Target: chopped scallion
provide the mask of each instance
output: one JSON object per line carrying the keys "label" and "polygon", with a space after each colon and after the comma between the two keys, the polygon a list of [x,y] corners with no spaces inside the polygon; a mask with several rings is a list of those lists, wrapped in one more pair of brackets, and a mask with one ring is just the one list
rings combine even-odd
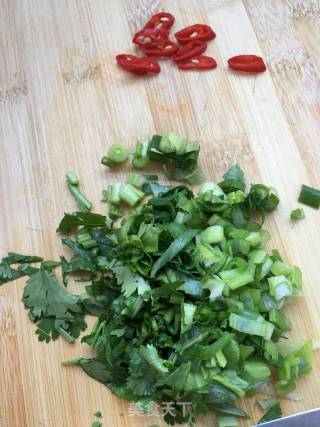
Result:
{"label": "chopped scallion", "polygon": [[236,330],[247,334],[260,336],[267,340],[270,340],[272,335],[274,331],[274,325],[266,321],[258,321],[254,320],[238,315],[234,313],[231,313],[229,319],[229,324],[231,328]]}
{"label": "chopped scallion", "polygon": [[146,167],[149,162],[149,157],[148,153],[149,149],[149,141],[145,141],[143,142],[138,142],[136,145],[135,150],[132,156],[131,163],[132,167],[136,169],[142,169]]}
{"label": "chopped scallion", "polygon": [[320,190],[304,185],[302,185],[300,193],[298,200],[300,202],[307,205],[318,209],[320,205]]}
{"label": "chopped scallion", "polygon": [[127,183],[132,185],[137,188],[141,189],[144,185],[150,181],[156,181],[158,180],[158,176],[156,175],[142,175],[135,173],[130,173],[127,178]]}
{"label": "chopped scallion", "polygon": [[115,183],[113,184],[109,184],[106,191],[103,191],[103,201],[116,205],[120,204],[121,201],[120,196],[122,185],[121,183]]}
{"label": "chopped scallion", "polygon": [[103,164],[109,167],[113,167],[118,165],[122,163],[127,160],[128,156],[128,150],[123,145],[119,144],[113,144],[108,148],[107,153],[106,155],[102,157],[101,162]]}
{"label": "chopped scallion", "polygon": [[142,200],[145,195],[146,194],[132,185],[130,184],[126,184],[121,188],[120,195],[120,199],[127,204],[132,207],[136,205]]}

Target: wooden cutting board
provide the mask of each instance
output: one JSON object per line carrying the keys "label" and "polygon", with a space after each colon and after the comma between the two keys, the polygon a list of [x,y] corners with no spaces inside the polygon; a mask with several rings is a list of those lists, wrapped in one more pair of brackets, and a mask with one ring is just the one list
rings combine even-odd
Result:
{"label": "wooden cutting board", "polygon": [[[106,208],[100,204],[101,190],[116,178],[125,179],[126,170],[121,170],[118,176],[101,167],[100,158],[110,144],[120,142],[132,147],[137,139],[171,131],[200,141],[202,145],[200,160],[208,179],[218,180],[228,167],[237,162],[246,171],[249,182],[260,181],[276,187],[281,195],[281,205],[265,224],[273,235],[272,246],[279,248],[288,262],[298,264],[303,269],[305,298],[291,304],[286,310],[294,325],[291,337],[320,339],[320,289],[319,268],[320,212],[305,207],[306,219],[294,225],[289,220],[290,211],[298,206],[297,197],[302,183],[320,187],[319,163],[320,105],[320,6],[318,1],[308,0],[153,0],[3,0],[1,5],[0,46],[0,139],[1,148],[0,183],[1,199],[0,256],[14,249],[20,253],[41,254],[47,258],[56,258],[64,251],[55,230],[63,212],[76,208],[63,182],[66,171],[75,170],[81,178],[81,187],[94,203],[96,211]],[[165,425],[161,418],[130,415],[128,405],[76,368],[61,368],[60,361],[90,352],[86,345],[69,345],[61,339],[48,345],[39,343],[34,334],[35,329],[20,302],[24,280],[0,287],[0,427],[89,427],[94,419],[93,412],[102,411],[104,427]],[[167,9],[176,16],[175,30],[193,23],[209,23],[217,31],[217,39],[208,46],[208,53],[217,59],[219,67],[211,72],[180,72],[170,61],[163,61],[161,75],[149,78],[135,78],[118,69],[114,60],[116,53],[135,52],[130,39],[152,13]],[[298,390],[304,398],[300,401],[281,401],[285,415],[320,406],[320,353],[314,356],[314,374],[300,381]],[[268,72],[257,76],[237,75],[227,70],[227,58],[239,53],[257,53],[267,58]],[[241,426],[251,426],[261,415],[253,397],[240,404],[253,417]],[[214,417],[199,420],[198,427],[215,426]]]}

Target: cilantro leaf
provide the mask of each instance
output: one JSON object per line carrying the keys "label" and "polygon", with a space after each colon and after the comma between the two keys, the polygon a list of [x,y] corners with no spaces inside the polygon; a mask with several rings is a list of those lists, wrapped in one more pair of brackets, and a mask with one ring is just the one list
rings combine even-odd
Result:
{"label": "cilantro leaf", "polygon": [[[16,253],[10,252],[7,257],[5,257],[1,260],[0,267],[0,286],[6,283],[20,278],[26,275],[33,274],[35,272],[34,267],[30,267],[30,263],[39,262],[43,261],[43,257],[23,255]],[[10,266],[13,264],[21,264],[17,269]]]}
{"label": "cilantro leaf", "polygon": [[223,181],[219,183],[219,185],[225,193],[230,193],[237,190],[244,191],[246,186],[244,178],[244,174],[241,168],[237,165],[235,165],[230,168],[223,176],[224,180]]}
{"label": "cilantro leaf", "polygon": [[239,165],[233,165],[223,176],[223,178],[226,180],[238,180],[244,183],[245,181],[244,177],[244,173],[240,167]]}
{"label": "cilantro leaf", "polygon": [[26,274],[22,271],[20,271],[12,268],[8,265],[4,264],[6,265],[0,265],[0,286],[7,282],[12,281],[24,276]]}
{"label": "cilantro leaf", "polygon": [[169,385],[173,387],[175,389],[180,391],[184,390],[188,375],[189,375],[191,367],[191,363],[189,360],[189,362],[181,364],[180,366],[162,380],[159,381],[159,384],[164,385]]}
{"label": "cilantro leaf", "polygon": [[118,284],[121,285],[121,290],[125,297],[130,297],[133,293],[137,291],[138,295],[142,295],[151,289],[149,284],[143,277],[136,273],[133,273],[128,267],[124,266],[118,266],[113,268],[113,271],[116,277]]}
{"label": "cilantro leaf", "polygon": [[139,352],[142,358],[146,360],[153,368],[161,374],[164,374],[168,372],[168,368],[164,367],[163,361],[159,356],[157,350],[153,345],[149,344],[148,343],[146,347],[140,347],[140,351]]}
{"label": "cilantro leaf", "polygon": [[29,311],[29,317],[37,324],[39,339],[48,341],[50,336],[53,340],[57,338],[56,332],[66,338],[68,333],[73,339],[79,335],[79,328],[73,328],[75,323],[80,324],[80,330],[83,329],[83,320],[80,315],[80,319],[76,319],[76,314],[80,314],[82,310],[78,297],[71,294],[61,287],[52,271],[45,269],[41,269],[30,277],[24,290],[22,300]]}

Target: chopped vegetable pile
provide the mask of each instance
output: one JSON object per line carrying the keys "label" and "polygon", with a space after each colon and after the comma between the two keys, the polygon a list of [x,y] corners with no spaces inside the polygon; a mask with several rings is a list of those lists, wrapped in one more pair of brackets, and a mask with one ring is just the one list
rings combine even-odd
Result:
{"label": "chopped vegetable pile", "polygon": [[[237,426],[236,417],[248,417],[235,403],[238,398],[262,391],[273,375],[275,393],[281,397],[295,389],[300,376],[311,372],[313,341],[307,340],[293,343],[285,339],[292,324],[282,311],[286,303],[302,294],[300,268],[286,264],[276,249],[269,253],[265,246],[271,236],[262,227],[265,215],[277,207],[279,199],[275,190],[262,184],[254,184],[247,190],[243,171],[236,165],[227,171],[219,183],[205,182],[196,195],[185,185],[169,186],[158,184],[156,176],[130,174],[126,184],[109,184],[103,199],[109,203],[111,219],[124,216],[120,203],[131,208],[119,225],[104,215],[90,212],[91,204],[79,190],[79,179],[72,173],[67,174],[67,183],[82,211],[64,214],[57,231],[66,235],[61,242],[71,250],[71,259],[61,256],[59,262],[11,253],[0,262],[0,285],[25,275],[29,276],[22,299],[32,321],[36,323],[38,340],[48,342],[61,336],[72,343],[86,327],[85,314],[96,316],[97,320],[91,332],[81,339],[95,351],[91,358],[82,357],[64,362],[64,365],[78,365],[90,376],[108,387],[112,392],[144,409],[158,401],[173,401],[173,409],[163,417],[170,424],[187,421],[192,425],[198,415],[214,411],[221,415],[219,426]],[[186,179],[197,169],[199,143],[191,143],[170,134],[154,137],[147,143],[138,143],[131,159],[133,166],[143,167],[150,161],[160,162],[170,178]],[[66,289],[69,274],[75,274],[89,282],[81,295],[74,295]],[[118,146],[109,150],[103,161],[107,166],[114,166],[128,157],[128,151]],[[268,420],[282,416],[279,404],[272,399],[259,403],[267,412],[262,420]],[[52,270],[59,265],[62,271],[63,287]],[[189,402],[186,411],[181,402]]]}

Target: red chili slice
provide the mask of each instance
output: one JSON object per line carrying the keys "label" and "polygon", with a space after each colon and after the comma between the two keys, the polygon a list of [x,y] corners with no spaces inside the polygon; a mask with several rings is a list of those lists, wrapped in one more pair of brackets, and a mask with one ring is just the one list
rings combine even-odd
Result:
{"label": "red chili slice", "polygon": [[169,32],[169,30],[162,28],[145,28],[134,35],[132,42],[140,46],[143,46],[150,43],[162,41],[168,38]]}
{"label": "red chili slice", "polygon": [[116,60],[119,65],[125,70],[138,75],[144,75],[148,73],[158,74],[161,70],[160,66],[157,61],[151,58],[145,57],[138,57],[133,55],[127,54],[121,54],[116,56]]}
{"label": "red chili slice", "polygon": [[158,42],[150,43],[141,47],[143,51],[147,56],[156,57],[170,57],[176,53],[179,49],[179,47],[173,42],[169,40],[163,40]]}
{"label": "red chili slice", "polygon": [[263,72],[266,70],[266,66],[262,57],[254,55],[238,55],[228,59],[228,63],[230,68],[236,71],[246,72],[251,73],[256,73]]}
{"label": "red chili slice", "polygon": [[217,67],[217,63],[215,59],[211,57],[205,56],[196,56],[186,61],[180,62],[177,64],[180,70],[206,70],[213,69]]}
{"label": "red chili slice", "polygon": [[170,29],[173,24],[175,20],[174,16],[172,14],[165,12],[161,12],[152,16],[149,21],[145,24],[144,29],[147,28],[153,28]]}
{"label": "red chili slice", "polygon": [[206,49],[207,45],[204,41],[196,40],[188,43],[179,49],[179,51],[171,58],[176,62],[182,62],[201,55]]}
{"label": "red chili slice", "polygon": [[175,36],[177,40],[180,44],[184,44],[195,40],[208,41],[213,40],[216,36],[215,32],[214,32],[210,26],[203,24],[194,24],[196,25],[189,26],[183,29],[176,33],[175,32]]}

